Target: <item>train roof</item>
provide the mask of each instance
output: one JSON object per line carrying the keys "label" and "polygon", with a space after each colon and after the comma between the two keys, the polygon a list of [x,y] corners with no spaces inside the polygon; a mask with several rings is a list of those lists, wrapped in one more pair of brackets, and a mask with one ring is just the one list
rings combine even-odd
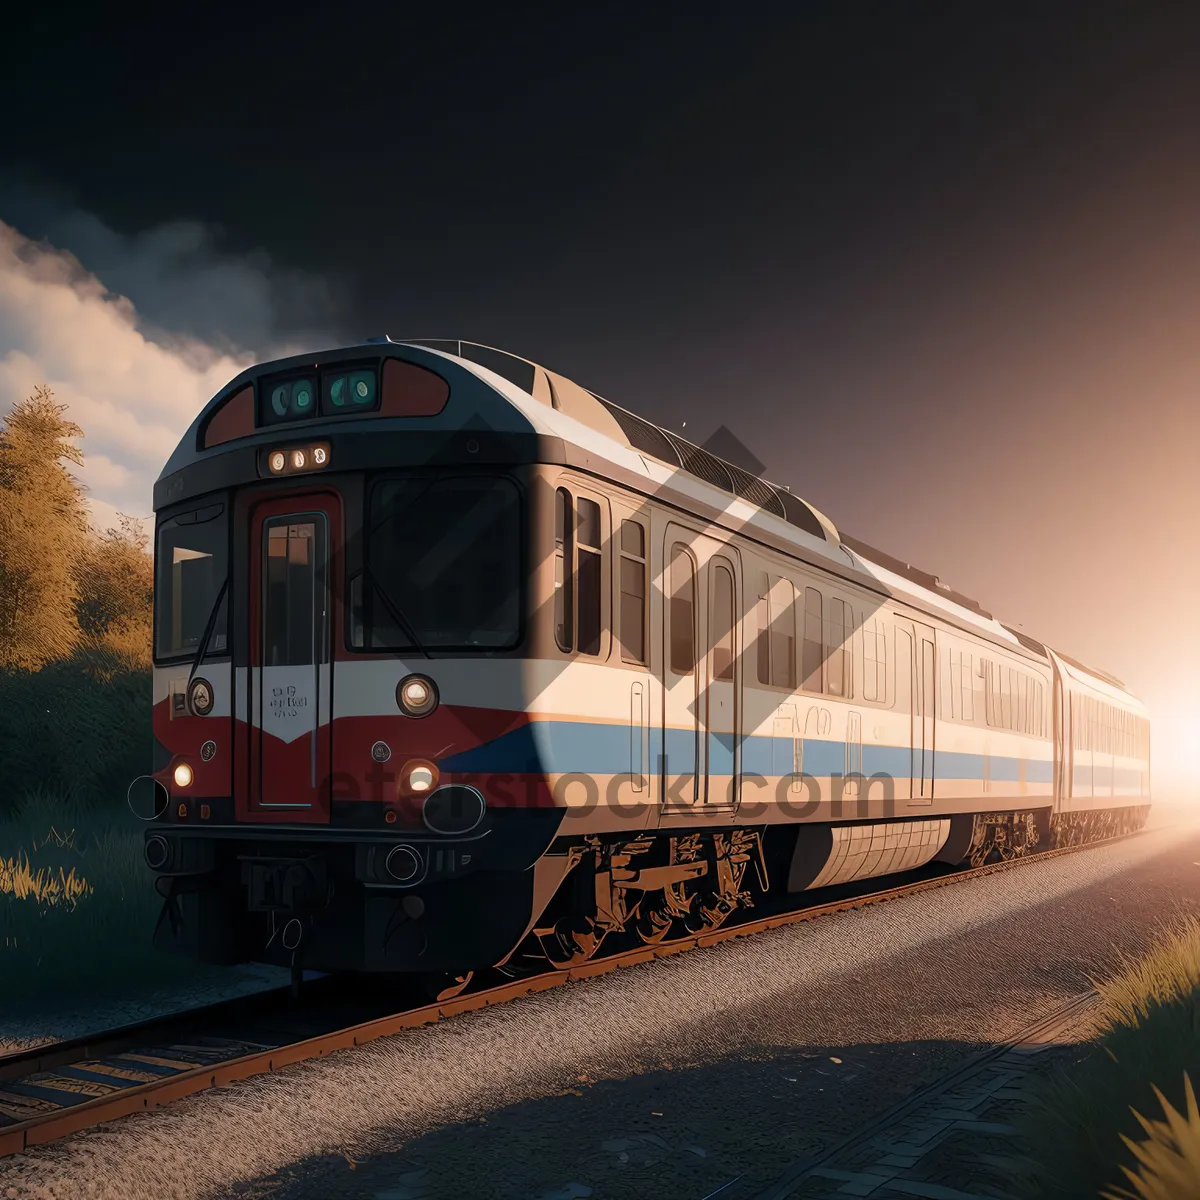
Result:
{"label": "train roof", "polygon": [[[783,485],[775,484],[528,359],[486,345],[457,339],[394,339],[385,336],[368,338],[361,345],[316,354],[317,360],[368,350],[385,355],[414,351],[419,362],[435,365],[445,359],[487,384],[517,409],[534,432],[557,438],[583,452],[589,462],[597,458],[641,476],[650,489],[669,489],[719,512],[752,537],[756,529],[768,533],[770,544],[782,541],[803,558],[820,563],[869,586],[1048,663],[1049,657],[1043,643],[998,621],[976,601],[947,586],[940,578],[840,532],[825,514]],[[237,376],[202,410],[161,474],[159,484],[200,457],[200,433],[221,404],[260,375],[313,363],[314,355],[308,354],[277,362],[258,364]],[[1126,692],[1119,680],[1059,653],[1058,658],[1104,685]],[[255,430],[254,441],[280,437],[281,425]],[[349,429],[340,419],[308,425],[313,430]],[[379,416],[375,429],[393,420]]]}

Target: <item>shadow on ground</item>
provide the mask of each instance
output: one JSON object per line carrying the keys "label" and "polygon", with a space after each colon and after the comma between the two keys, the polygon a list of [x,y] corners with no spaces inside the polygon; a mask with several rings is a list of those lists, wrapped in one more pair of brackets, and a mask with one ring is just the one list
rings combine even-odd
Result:
{"label": "shadow on ground", "polygon": [[477,1197],[501,1200],[699,1200],[717,1194],[724,1200],[748,1200],[798,1161],[825,1149],[915,1090],[987,1048],[976,1044],[948,1040],[824,1047],[764,1047],[721,1062],[692,1067],[661,1067],[618,1080],[578,1079],[560,1094],[524,1101],[426,1133],[392,1150],[357,1159],[352,1151],[311,1157],[224,1194],[232,1200],[326,1200],[460,1200]]}

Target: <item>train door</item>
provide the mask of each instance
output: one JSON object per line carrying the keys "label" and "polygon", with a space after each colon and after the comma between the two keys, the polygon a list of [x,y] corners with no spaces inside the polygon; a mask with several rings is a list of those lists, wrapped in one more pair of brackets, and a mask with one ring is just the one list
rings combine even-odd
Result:
{"label": "train door", "polygon": [[936,716],[936,665],[937,661],[935,633],[932,628],[915,624],[914,685],[914,756],[913,785],[911,803],[932,803],[934,796]]}
{"label": "train door", "polygon": [[741,671],[736,614],[740,611],[740,575],[735,554],[721,543],[673,523],[664,533],[662,711],[659,765],[662,810],[730,809],[738,803],[741,760]]}
{"label": "train door", "polygon": [[1063,687],[1062,674],[1056,660],[1053,664],[1054,672],[1054,736],[1055,740],[1054,799],[1053,809],[1055,813],[1062,811],[1063,803],[1069,796],[1070,744],[1069,731],[1070,727],[1066,693]]}
{"label": "train door", "polygon": [[328,822],[330,808],[332,681],[332,564],[341,514],[336,498],[325,493],[265,502],[253,511],[250,534],[250,654],[248,674],[248,743],[239,812],[259,818],[276,811],[282,820]]}
{"label": "train door", "polygon": [[895,617],[896,710],[908,716],[908,779],[898,778],[896,782],[896,797],[912,805],[932,803],[935,773],[936,661],[935,633],[933,629],[900,617]]}

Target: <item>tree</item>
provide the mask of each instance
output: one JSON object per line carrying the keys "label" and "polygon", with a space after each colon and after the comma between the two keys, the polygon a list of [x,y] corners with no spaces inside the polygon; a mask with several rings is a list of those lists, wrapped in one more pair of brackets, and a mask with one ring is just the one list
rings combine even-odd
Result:
{"label": "tree", "polygon": [[148,659],[151,641],[153,590],[153,563],[147,551],[148,537],[136,519],[119,514],[120,528],[107,530],[101,537],[89,537],[82,548],[75,572],[77,595],[75,610],[80,632],[88,645],[106,647],[137,659]]}
{"label": "tree", "polygon": [[0,431],[0,667],[32,670],[71,652],[78,639],[76,568],[89,535],[82,486],[70,473],[65,463],[82,464],[83,454],[73,440],[83,436],[82,430],[64,417],[66,406],[56,403],[51,389],[43,386],[13,408]]}

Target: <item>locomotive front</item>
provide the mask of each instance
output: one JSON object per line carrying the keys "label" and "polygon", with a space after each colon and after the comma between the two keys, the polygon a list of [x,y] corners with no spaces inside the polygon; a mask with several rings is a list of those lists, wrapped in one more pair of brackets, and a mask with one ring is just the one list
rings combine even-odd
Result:
{"label": "locomotive front", "polygon": [[539,503],[534,480],[538,438],[519,412],[478,374],[434,350],[387,342],[266,364],[244,372],[206,406],[156,483],[153,814],[149,813],[144,852],[164,901],[155,944],[211,962],[263,961],[317,968],[457,972],[501,959],[526,933],[535,904],[538,862],[555,836],[560,818],[539,775],[515,760],[499,775],[482,748],[505,745],[520,758],[529,620],[529,530]]}

